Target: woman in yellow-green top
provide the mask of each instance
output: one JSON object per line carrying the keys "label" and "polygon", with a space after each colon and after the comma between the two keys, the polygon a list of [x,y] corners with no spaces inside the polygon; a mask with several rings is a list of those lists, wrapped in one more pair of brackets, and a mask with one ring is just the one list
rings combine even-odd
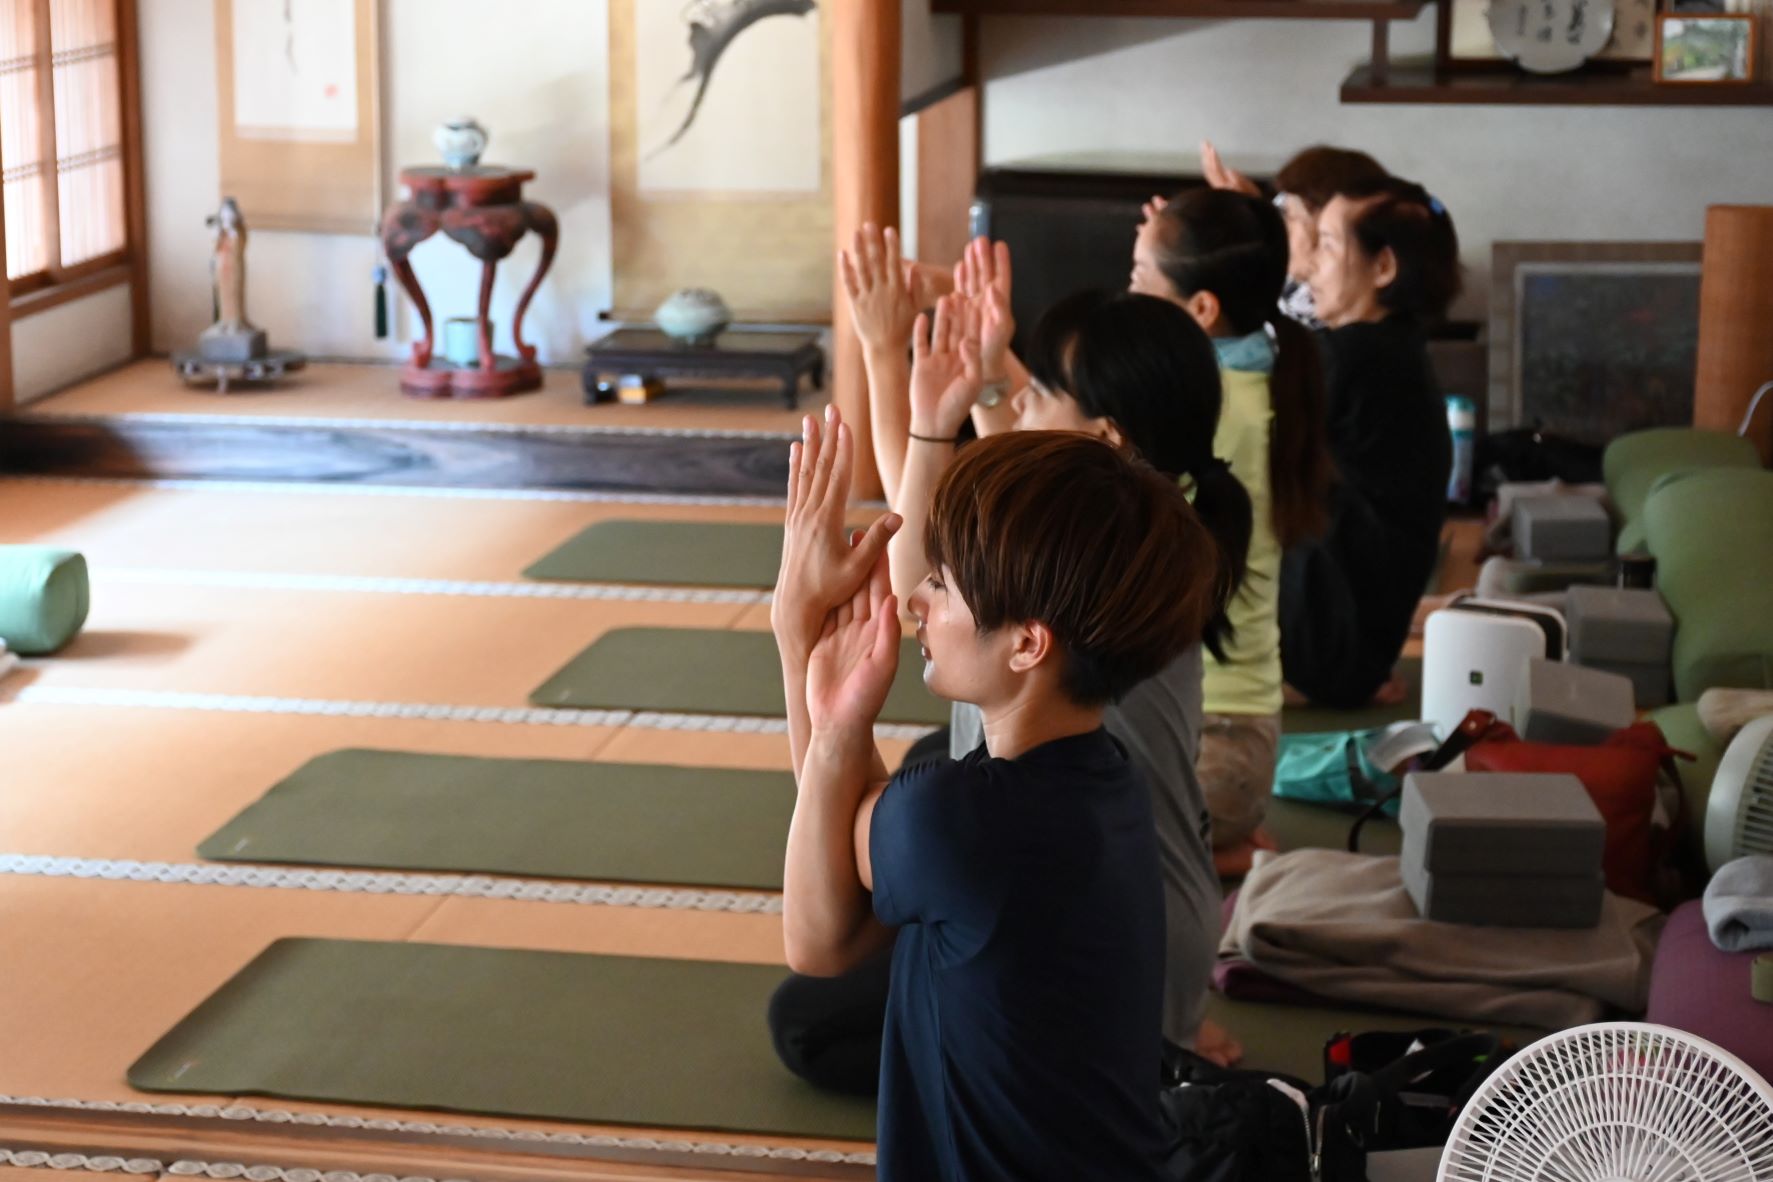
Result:
{"label": "woman in yellow-green top", "polygon": [[1247,489],[1255,516],[1245,580],[1228,613],[1232,631],[1222,657],[1205,660],[1203,730],[1196,767],[1212,818],[1214,852],[1235,863],[1236,852],[1250,845],[1266,813],[1279,741],[1282,682],[1278,604],[1282,549],[1320,533],[1325,526],[1332,467],[1327,447],[1324,385],[1318,348],[1307,330],[1278,313],[1277,302],[1287,278],[1288,244],[1286,226],[1271,202],[1229,190],[1197,189],[1167,201],[1153,201],[1136,239],[1131,288],[1170,300],[1186,309],[1214,341],[1222,370],[1223,398],[1213,449]]}

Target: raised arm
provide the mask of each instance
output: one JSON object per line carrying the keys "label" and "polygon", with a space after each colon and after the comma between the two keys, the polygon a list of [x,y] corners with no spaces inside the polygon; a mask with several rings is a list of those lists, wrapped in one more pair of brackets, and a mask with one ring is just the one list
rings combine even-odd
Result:
{"label": "raised arm", "polygon": [[806,667],[830,610],[850,600],[885,553],[888,541],[902,521],[897,514],[882,515],[860,537],[851,537],[844,520],[853,456],[853,437],[834,407],[827,409],[824,430],[812,415],[803,420],[803,440],[791,445],[782,561],[771,603],[770,616],[782,663],[792,766],[799,776],[810,735],[806,696]]}
{"label": "raised arm", "polygon": [[938,300],[934,318],[919,315],[913,333],[913,352],[910,441],[900,482],[897,508],[904,522],[889,545],[892,589],[903,601],[929,573],[924,550],[924,531],[933,494],[954,453],[956,436],[976,400],[982,382],[977,328],[969,322],[965,300],[955,295]]}
{"label": "raised arm", "polygon": [[1009,245],[979,237],[970,242],[954,273],[956,293],[967,300],[970,318],[978,325],[983,383],[996,386],[1002,396],[993,408],[975,402],[970,414],[976,431],[982,437],[1012,429],[1016,417],[1012,397],[1027,385],[1030,375],[1010,347],[1016,326],[1011,309],[1012,275]]}
{"label": "raised arm", "polygon": [[784,870],[783,921],[787,962],[796,973],[828,977],[847,971],[884,944],[888,930],[874,918],[871,895],[872,877],[868,854],[873,806],[886,780],[873,755],[872,729],[896,673],[901,632],[896,598],[891,594],[884,553],[880,554],[857,593],[827,615],[808,664],[806,687],[811,736],[799,776],[797,800],[790,826]]}
{"label": "raised arm", "polygon": [[869,222],[856,231],[851,249],[840,252],[839,265],[857,335],[862,344],[874,454],[888,504],[897,507],[897,485],[905,456],[910,413],[908,404],[909,350],[912,323],[919,309],[902,255],[898,234],[891,226],[883,230]]}

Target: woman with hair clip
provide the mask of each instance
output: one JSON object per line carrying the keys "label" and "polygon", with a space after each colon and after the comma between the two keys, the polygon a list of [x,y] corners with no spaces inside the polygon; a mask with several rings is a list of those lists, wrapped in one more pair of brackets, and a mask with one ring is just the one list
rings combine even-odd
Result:
{"label": "woman with hair clip", "polygon": [[1329,443],[1338,478],[1329,527],[1322,537],[1289,548],[1283,560],[1280,610],[1284,669],[1289,687],[1304,699],[1344,708],[1400,699],[1407,690],[1392,672],[1437,560],[1452,452],[1443,403],[1428,356],[1425,329],[1443,316],[1460,288],[1459,243],[1446,207],[1416,183],[1388,178],[1331,199],[1321,216],[1311,284],[1316,310],[1328,328],[1321,334],[1327,365]]}
{"label": "woman with hair clip", "polygon": [[[1228,637],[1225,610],[1242,580],[1251,531],[1250,497],[1211,447],[1221,401],[1218,359],[1206,335],[1179,307],[1144,295],[1084,293],[1062,301],[1041,318],[1031,337],[1028,383],[1004,404],[1011,430],[1063,430],[1099,437],[1136,452],[1161,474],[1193,483],[1193,507],[1213,539],[1220,560],[1211,580],[1212,614],[1202,640],[1218,652]],[[1242,1051],[1221,1029],[1202,1021],[1220,926],[1221,891],[1211,856],[1209,816],[1195,769],[1201,723],[1202,645],[1193,645],[1106,710],[1106,729],[1123,745],[1151,792],[1163,874],[1166,927],[1164,1034],[1170,1040],[1227,1063]],[[924,548],[925,526],[935,488],[955,458],[958,433],[977,403],[983,384],[979,316],[971,314],[963,296],[949,296],[915,322],[908,447],[893,507],[904,522],[890,544],[892,588],[907,598],[931,572]],[[887,957],[879,956],[836,980],[792,976],[771,1001],[770,1024],[779,1056],[798,1075],[832,1090],[873,1093],[887,981]],[[984,738],[979,711],[961,700],[951,715],[950,755],[962,759]]]}
{"label": "woman with hair clip", "polygon": [[1287,272],[1287,230],[1272,204],[1231,190],[1197,189],[1183,193],[1152,212],[1138,230],[1133,255],[1131,290],[1165,299],[1187,311],[1211,339],[1220,361],[1224,397],[1212,448],[1248,492],[1254,514],[1246,577],[1227,613],[1231,627],[1222,655],[1210,652],[1205,663],[1203,728],[1197,769],[1213,820],[1213,848],[1222,873],[1245,872],[1270,798],[1281,728],[1283,684],[1278,606],[1282,550],[1323,532],[1332,470],[1326,443],[1323,380],[1317,346],[1306,328],[1280,314],[1277,304]]}

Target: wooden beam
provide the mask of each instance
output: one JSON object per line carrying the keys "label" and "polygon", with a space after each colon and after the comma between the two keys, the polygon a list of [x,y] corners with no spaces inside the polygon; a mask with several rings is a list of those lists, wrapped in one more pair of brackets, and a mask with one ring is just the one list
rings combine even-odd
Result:
{"label": "wooden beam", "polygon": [[[896,226],[899,218],[898,114],[901,102],[901,0],[837,0],[830,6],[833,68],[833,207],[836,248],[848,245],[856,229],[865,222]],[[840,276],[834,270],[831,387],[834,401],[851,427],[857,449],[852,491],[858,497],[879,497],[882,488],[873,460],[862,349],[851,324]]]}
{"label": "wooden beam", "polygon": [[979,145],[979,90],[970,85],[917,114],[917,241],[920,260],[945,266],[958,262],[968,239],[969,213],[978,173]]}
{"label": "wooden beam", "polygon": [[51,0],[36,0],[34,19],[36,46],[40,179],[44,189],[42,231],[44,235],[45,269],[52,279],[59,279],[61,270],[59,166],[53,82],[53,54]]}
{"label": "wooden beam", "polygon": [[118,0],[117,19],[120,80],[120,111],[122,122],[126,225],[126,245],[130,266],[132,358],[142,358],[151,352],[151,313],[148,262],[148,239],[146,211],[138,0]]}

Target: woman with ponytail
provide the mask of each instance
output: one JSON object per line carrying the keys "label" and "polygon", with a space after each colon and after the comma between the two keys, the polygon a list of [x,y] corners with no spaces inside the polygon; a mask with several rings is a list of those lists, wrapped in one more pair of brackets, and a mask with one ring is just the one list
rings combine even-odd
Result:
{"label": "woman with ponytail", "polygon": [[1338,473],[1329,527],[1321,537],[1288,548],[1283,565],[1280,624],[1287,682],[1302,698],[1342,708],[1401,699],[1406,689],[1392,672],[1438,557],[1452,454],[1444,407],[1428,357],[1425,330],[1443,316],[1460,288],[1458,240],[1448,210],[1418,184],[1387,177],[1331,199],[1320,218],[1311,286],[1326,356],[1329,447]]}
{"label": "woman with ponytail", "polygon": [[[1251,503],[1241,484],[1211,449],[1222,401],[1217,357],[1204,332],[1175,305],[1137,294],[1081,293],[1058,303],[1035,326],[1027,359],[1028,380],[1003,409],[1008,429],[1063,431],[1095,435],[1136,453],[1158,471],[1192,489],[1193,508],[1214,541],[1211,611],[1202,644],[1221,654],[1234,637],[1227,613],[1243,575],[1252,529]],[[1166,971],[1163,1022],[1165,1038],[1227,1064],[1242,1056],[1237,1044],[1203,1018],[1220,926],[1221,890],[1211,854],[1209,816],[1195,769],[1201,728],[1202,646],[1197,644],[1107,708],[1103,721],[1149,787],[1163,873]],[[903,599],[933,577],[924,542],[931,498],[956,454],[958,437],[999,357],[982,357],[980,318],[962,297],[948,296],[914,330],[908,449],[893,506],[904,522],[889,545],[892,588]],[[872,1094],[878,1069],[889,965],[883,955],[834,980],[792,975],[772,999],[769,1021],[778,1055],[794,1073],[830,1090]],[[985,740],[979,709],[957,701],[951,717],[950,755],[963,759]],[[1079,571],[1078,579],[1115,579],[1118,571]],[[1010,334],[985,331],[987,349]]]}
{"label": "woman with ponytail", "polygon": [[1212,446],[1247,493],[1255,514],[1245,579],[1229,607],[1232,640],[1205,660],[1204,724],[1197,768],[1213,821],[1213,847],[1224,869],[1241,869],[1266,810],[1275,771],[1283,696],[1279,602],[1282,551],[1323,533],[1333,472],[1326,443],[1323,378],[1317,346],[1307,329],[1278,312],[1277,302],[1288,275],[1288,230],[1271,203],[1226,189],[1195,189],[1155,207],[1136,235],[1131,288],[1182,307],[1208,335],[1217,354],[1225,396]]}

